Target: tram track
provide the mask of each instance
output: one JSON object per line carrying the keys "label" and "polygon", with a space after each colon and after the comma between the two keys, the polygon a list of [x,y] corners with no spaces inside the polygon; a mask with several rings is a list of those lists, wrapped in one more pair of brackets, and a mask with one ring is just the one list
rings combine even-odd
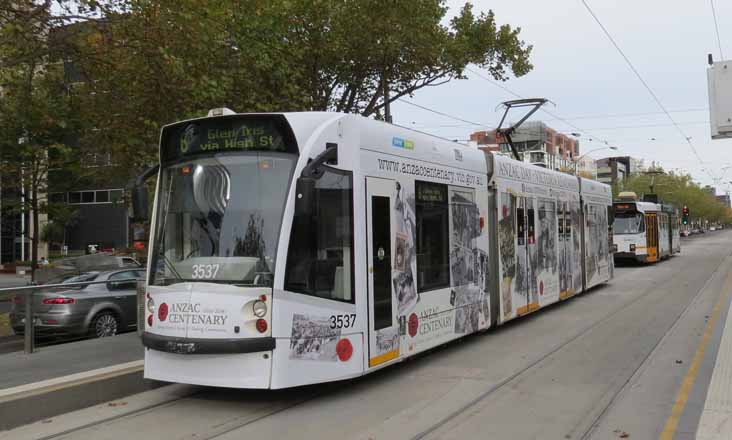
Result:
{"label": "tram track", "polygon": [[122,414],[117,414],[97,420],[56,433],[42,437],[40,437],[36,440],[51,440],[63,438],[66,436],[88,429],[103,425],[110,422],[124,418],[132,417],[136,415],[142,414],[148,411],[172,405],[179,401],[203,392],[205,390],[199,390],[192,393],[180,396],[173,399],[144,406]]}
{"label": "tram track", "polygon": [[[621,313],[629,309],[659,290],[659,286],[651,286],[635,298],[619,307],[600,319],[590,324],[569,338],[555,346],[530,363],[511,375],[494,384],[480,394],[451,412],[443,418],[411,437],[412,440],[419,440],[427,438],[444,426],[460,417],[496,393],[504,389],[538,368],[543,362],[596,329],[617,317]],[[674,319],[672,323],[655,343],[622,384],[609,395],[603,395],[597,402],[607,401],[598,408],[594,404],[591,408],[588,415],[592,414],[590,423],[579,423],[567,432],[579,432],[579,434],[565,437],[570,438],[588,439],[622,393],[633,379],[644,367],[663,342],[674,329],[693,304],[697,302],[701,295],[717,275],[720,269],[732,255],[732,251],[724,256],[709,275],[708,279],[696,292]],[[675,281],[669,280],[669,285]]]}
{"label": "tram track", "polygon": [[[37,438],[37,440],[53,440],[75,438],[74,435],[101,427],[107,424],[126,420],[160,410],[175,410],[174,406],[193,401],[200,401],[220,399],[221,389],[203,387],[199,387],[195,391],[181,395],[171,399],[144,406],[122,414],[117,414],[46,436]],[[244,418],[244,421],[232,424],[230,420],[225,420],[215,423],[208,432],[203,432],[195,434],[196,439],[208,440],[215,439],[253,423],[257,422],[287,410],[311,401],[327,393],[329,389],[324,389],[318,392],[307,389],[302,396],[292,399],[285,400],[264,410],[254,410],[257,414],[251,417],[251,413],[244,413],[234,418]]]}

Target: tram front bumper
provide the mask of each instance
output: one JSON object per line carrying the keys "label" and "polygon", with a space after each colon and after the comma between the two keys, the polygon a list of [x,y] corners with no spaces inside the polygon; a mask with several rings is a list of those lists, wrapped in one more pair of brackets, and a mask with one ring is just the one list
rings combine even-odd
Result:
{"label": "tram front bumper", "polygon": [[145,332],[142,339],[145,346],[145,357],[144,378],[169,382],[221,387],[265,389],[270,387],[272,363],[272,351],[275,346],[275,339],[269,337],[237,339],[197,339],[165,337]]}

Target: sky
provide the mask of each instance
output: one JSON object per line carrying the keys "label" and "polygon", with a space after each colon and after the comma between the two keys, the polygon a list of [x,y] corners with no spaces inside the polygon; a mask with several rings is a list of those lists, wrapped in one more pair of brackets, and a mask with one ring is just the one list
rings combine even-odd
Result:
{"label": "sky", "polygon": [[[595,158],[617,155],[628,155],[661,165],[664,169],[688,173],[701,185],[715,185],[718,195],[732,190],[732,139],[712,140],[710,132],[707,75],[707,54],[712,53],[716,62],[721,60],[710,1],[714,1],[722,52],[726,59],[732,60],[732,0],[586,0],[589,6],[678,125],[674,125],[628,65],[580,0],[473,0],[475,13],[493,10],[497,23],[521,27],[521,39],[534,46],[531,58],[534,70],[520,78],[511,78],[500,85],[521,97],[543,97],[553,101],[547,108],[552,115],[539,111],[530,119],[543,121],[560,132],[579,133],[581,155],[596,148],[616,146],[618,150],[603,149],[589,154]],[[401,102],[393,103],[392,112],[395,123],[447,138],[466,140],[473,131],[494,128],[502,115],[500,103],[517,97],[472,72],[466,72],[469,79],[452,81],[442,86],[419,89],[409,101],[481,125],[477,126],[445,117]],[[448,17],[457,13],[465,1],[448,0]],[[701,160],[694,155],[685,137],[689,137]],[[490,78],[486,72],[471,66],[478,74]]]}

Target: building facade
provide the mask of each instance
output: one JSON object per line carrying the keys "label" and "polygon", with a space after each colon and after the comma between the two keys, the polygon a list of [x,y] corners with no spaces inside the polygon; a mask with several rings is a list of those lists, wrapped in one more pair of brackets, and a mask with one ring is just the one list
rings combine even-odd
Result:
{"label": "building facade", "polygon": [[[580,145],[577,139],[558,132],[540,121],[528,121],[521,125],[511,137],[522,161],[558,171],[573,172],[575,168],[575,159],[580,156]],[[488,151],[495,151],[504,155],[513,156],[512,151],[506,139],[494,130],[473,132],[470,136],[471,143],[475,143],[479,147]]]}
{"label": "building facade", "polygon": [[627,156],[617,156],[599,159],[595,161],[597,169],[597,180],[610,185],[618,185],[622,189],[623,185],[631,175],[638,173],[643,172],[644,168],[644,164],[643,160]]}

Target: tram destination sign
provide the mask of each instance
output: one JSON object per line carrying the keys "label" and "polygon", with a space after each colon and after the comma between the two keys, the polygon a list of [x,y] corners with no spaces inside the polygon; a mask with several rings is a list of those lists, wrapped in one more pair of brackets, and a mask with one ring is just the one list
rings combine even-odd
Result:
{"label": "tram destination sign", "polygon": [[261,151],[266,152],[297,153],[297,147],[292,131],[284,117],[280,115],[238,115],[232,116],[202,119],[184,122],[165,127],[162,132],[160,153],[162,162],[176,161],[191,156],[215,154],[225,152]]}

